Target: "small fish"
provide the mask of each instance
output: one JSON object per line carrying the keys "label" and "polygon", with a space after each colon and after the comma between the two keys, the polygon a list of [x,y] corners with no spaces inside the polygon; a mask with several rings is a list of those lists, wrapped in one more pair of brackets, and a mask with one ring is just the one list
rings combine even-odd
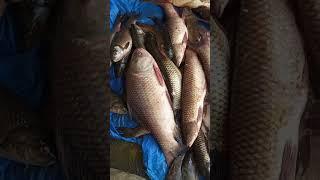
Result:
{"label": "small fish", "polygon": [[153,57],[144,49],[140,48],[134,50],[128,69],[126,76],[126,82],[127,102],[130,116],[137,120],[139,122],[140,126],[151,132],[151,133],[156,139],[163,151],[165,155],[167,163],[170,166],[173,161],[185,148],[181,141],[180,129],[174,119],[174,115],[171,103],[170,102],[170,97],[160,70]]}
{"label": "small fish", "polygon": [[184,143],[190,148],[197,137],[200,129],[203,117],[203,111],[204,99],[206,95],[207,90],[207,86],[204,72],[199,59],[198,60],[197,54],[193,51],[187,48],[184,69],[182,88],[182,119],[181,124],[182,128],[182,132],[184,139]]}
{"label": "small fish", "polygon": [[[146,41],[148,45],[147,47],[148,53],[149,51],[156,61],[160,69],[165,81],[167,88],[168,88],[173,105],[173,109],[175,113],[176,121],[180,108],[181,110],[181,96],[182,80],[182,76],[179,69],[176,66],[164,53],[157,45],[156,39],[154,35],[152,33],[148,33],[146,37]],[[179,120],[176,122],[180,122]]]}
{"label": "small fish", "polygon": [[177,67],[179,67],[183,60],[185,51],[186,49],[188,37],[188,31],[183,19],[180,16],[172,4],[168,3],[161,3],[162,8],[163,8],[166,15],[166,26],[170,39],[173,48],[174,56],[174,63],[175,63]]}
{"label": "small fish", "polygon": [[145,33],[142,29],[141,27],[140,27],[136,24],[131,24],[131,26],[130,30],[133,42],[133,46],[136,48],[144,48],[145,50],[145,44],[144,46],[145,42]]}
{"label": "small fish", "polygon": [[137,17],[137,15],[125,15],[125,19],[124,22],[121,23],[121,27],[115,29],[116,31],[111,43],[110,51],[111,57],[112,62],[118,62],[128,57],[131,51],[132,45],[132,38],[130,32],[130,30],[131,24],[135,24]]}

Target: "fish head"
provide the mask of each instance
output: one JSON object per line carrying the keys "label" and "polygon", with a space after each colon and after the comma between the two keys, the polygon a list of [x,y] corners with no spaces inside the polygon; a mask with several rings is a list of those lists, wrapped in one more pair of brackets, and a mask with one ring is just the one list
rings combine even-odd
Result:
{"label": "fish head", "polygon": [[111,53],[112,59],[113,62],[117,62],[121,60],[122,59],[124,55],[124,51],[120,46],[116,45],[112,50],[112,55]]}
{"label": "fish head", "polygon": [[152,57],[145,49],[141,48],[136,48],[132,55],[132,57],[130,63],[130,67],[135,73],[139,73],[148,71],[152,69],[153,69],[153,67],[154,61]]}

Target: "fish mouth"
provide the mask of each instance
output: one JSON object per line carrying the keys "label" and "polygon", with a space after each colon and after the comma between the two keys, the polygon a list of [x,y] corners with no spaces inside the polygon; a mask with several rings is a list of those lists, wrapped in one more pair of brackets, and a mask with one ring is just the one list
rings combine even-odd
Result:
{"label": "fish mouth", "polygon": [[124,52],[119,46],[115,46],[112,52],[112,60],[115,62],[117,62],[121,60],[124,53]]}

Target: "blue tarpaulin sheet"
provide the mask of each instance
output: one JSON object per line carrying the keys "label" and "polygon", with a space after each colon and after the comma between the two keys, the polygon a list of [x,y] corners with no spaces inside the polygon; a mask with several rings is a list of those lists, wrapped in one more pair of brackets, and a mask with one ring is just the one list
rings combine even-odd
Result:
{"label": "blue tarpaulin sheet", "polygon": [[[41,104],[43,97],[44,86],[43,61],[42,56],[43,52],[40,48],[36,48],[26,51],[18,51],[16,43],[16,26],[12,19],[10,5],[8,5],[4,14],[0,18],[0,86],[8,89],[22,98],[29,105],[34,108],[38,108]],[[8,160],[0,158],[0,180],[63,180],[62,172],[59,166],[56,164],[46,168],[34,166],[28,166]]]}
{"label": "blue tarpaulin sheet", "polygon": [[[152,135],[146,135],[142,137],[136,138],[124,138],[116,129],[120,127],[125,127],[132,128],[137,126],[136,122],[129,117],[129,115],[121,115],[110,112],[110,133],[111,137],[122,140],[139,144],[142,148],[143,156],[143,163],[145,167],[146,172],[150,179],[155,180],[160,180],[165,179],[168,170],[168,166],[166,163],[165,157],[160,147]],[[120,14],[136,13],[140,14],[140,18],[138,20],[139,23],[150,24],[151,26],[154,22],[148,18],[153,17],[160,19],[158,20],[163,20],[163,12],[161,8],[151,3],[143,2],[139,0],[110,0],[110,25],[111,29],[113,29],[116,17]],[[109,84],[113,92],[119,95],[122,95],[124,91],[124,77],[116,78],[114,71],[114,67],[112,65],[109,71],[109,75],[110,79]]]}

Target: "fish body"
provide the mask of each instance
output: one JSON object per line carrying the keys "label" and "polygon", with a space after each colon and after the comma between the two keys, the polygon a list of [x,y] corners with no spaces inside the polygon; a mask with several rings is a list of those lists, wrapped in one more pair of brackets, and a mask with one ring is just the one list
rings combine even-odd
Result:
{"label": "fish body", "polygon": [[184,142],[190,148],[198,135],[202,121],[203,115],[203,111],[204,99],[206,95],[207,87],[205,76],[203,69],[199,60],[195,52],[187,48],[186,52],[186,56],[183,75],[182,86],[182,119],[181,123]]}
{"label": "fish body", "polygon": [[188,31],[183,19],[181,18],[177,12],[172,4],[168,3],[162,3],[161,5],[163,8],[166,15],[166,27],[169,35],[173,50],[174,54],[174,63],[175,63],[177,67],[179,67],[183,60],[185,51],[187,44],[188,35]]}
{"label": "fish body", "polygon": [[56,125],[55,134],[59,160],[67,179],[75,179],[79,180],[92,179],[100,180],[109,178],[109,169],[108,164],[109,160],[108,131],[109,125],[107,111],[109,107],[109,96],[107,93],[107,80],[106,71],[109,65],[108,58],[109,53],[106,53],[108,42],[108,36],[105,31],[105,16],[107,4],[105,1],[85,1],[72,0],[62,2],[63,4],[60,15],[61,21],[56,25],[57,29],[56,39],[53,46],[53,59],[49,62],[51,83],[50,88],[49,106],[51,113],[47,117]]}
{"label": "fish body", "polygon": [[210,159],[208,150],[207,145],[208,143],[206,138],[205,137],[204,132],[200,130],[197,137],[194,142],[192,146],[192,148],[196,165],[200,174],[201,175],[205,177],[210,177]]}
{"label": "fish body", "polygon": [[181,149],[181,143],[177,141],[182,138],[175,122],[169,94],[159,68],[152,56],[144,49],[139,48],[134,51],[130,62],[126,77],[127,102],[130,114],[144,127],[153,134],[163,151],[168,165],[170,165]]}
{"label": "fish body", "polygon": [[205,75],[207,84],[210,85],[210,32],[206,30],[202,29],[202,30],[200,33],[200,37],[199,42],[194,43],[190,43],[188,46],[194,50],[197,54],[202,65]]}
{"label": "fish body", "polygon": [[196,180],[200,179],[199,176],[198,172],[195,165],[195,161],[192,155],[192,152],[190,151],[186,153],[183,160],[181,169],[182,173],[182,179],[185,180]]}
{"label": "fish body", "polygon": [[319,33],[320,27],[320,2],[316,0],[295,0],[296,5],[297,17],[301,32],[306,43],[306,52],[308,55],[308,62],[310,66],[310,77],[314,93],[316,98],[320,98],[320,78],[319,80],[320,72],[320,37]]}
{"label": "fish body", "polygon": [[203,19],[207,21],[211,20],[210,19],[210,7],[202,6],[200,6],[200,7],[192,9],[193,12],[198,15]]}
{"label": "fish body", "polygon": [[[298,138],[299,124],[306,104],[308,91],[308,81],[304,52],[301,38],[299,34],[293,14],[286,0],[245,0],[241,2],[241,10],[239,18],[239,29],[237,33],[237,47],[234,74],[232,82],[232,94],[230,118],[229,123],[230,157],[231,163],[230,175],[231,179],[244,180],[251,179],[272,180],[279,179],[281,171],[287,171],[290,167],[281,167],[282,161],[286,164],[295,164],[296,158],[292,158],[289,162],[281,160],[289,153],[295,151],[298,144]],[[288,179],[293,176],[287,174]],[[284,150],[288,147],[293,149],[288,150]]]}
{"label": "fish body", "polygon": [[218,24],[218,22],[211,17],[210,25],[211,24],[211,53],[211,59],[210,59],[212,66],[210,66],[211,77],[210,88],[210,96],[212,105],[211,108],[211,119],[210,128],[211,136],[210,134],[211,141],[213,146],[209,149],[217,149],[222,150],[225,143],[225,125],[228,118],[230,83],[230,49],[229,45],[228,40],[225,34]]}
{"label": "fish body", "polygon": [[145,36],[145,33],[141,27],[140,27],[136,24],[131,24],[131,26],[130,30],[133,41],[133,46],[134,44],[135,48],[145,48],[144,42],[145,40],[144,41]]}
{"label": "fish body", "polygon": [[167,88],[170,94],[171,100],[172,98],[173,109],[176,115],[181,108],[181,96],[182,80],[182,76],[180,71],[173,62],[169,59],[168,59],[164,53],[157,45],[156,39],[153,34],[149,33],[146,38],[148,43],[147,49],[154,58],[158,65],[164,78]]}

